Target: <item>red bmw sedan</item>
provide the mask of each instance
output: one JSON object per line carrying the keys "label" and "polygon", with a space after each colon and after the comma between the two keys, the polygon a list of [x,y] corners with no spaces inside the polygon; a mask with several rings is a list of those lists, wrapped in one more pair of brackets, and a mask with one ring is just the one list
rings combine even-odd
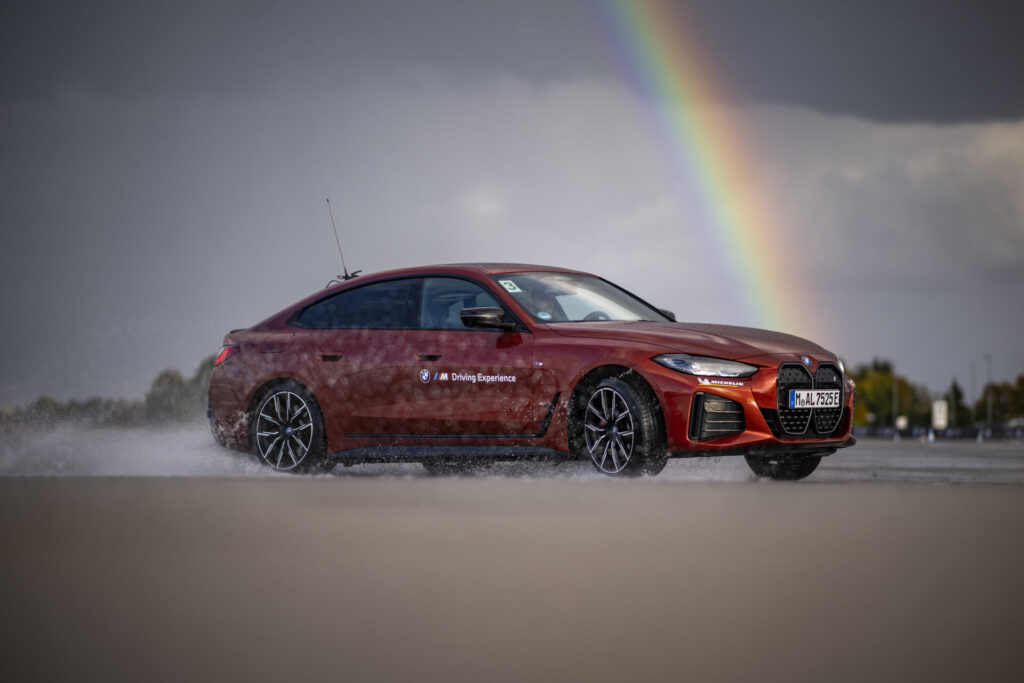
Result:
{"label": "red bmw sedan", "polygon": [[675,317],[602,278],[578,271],[522,264],[459,264],[400,269],[355,278],[307,297],[248,329],[233,331],[226,336],[211,375],[208,412],[216,439],[224,445],[252,452],[273,469],[295,472],[323,471],[339,463],[417,461],[434,473],[467,471],[482,461],[528,458],[589,459],[601,473],[623,476],[658,474],[671,456],[742,455],[757,476],[795,480],[810,475],[823,457],[856,443],[850,433],[854,388],[836,355],[803,338],[743,327],[675,322]]}

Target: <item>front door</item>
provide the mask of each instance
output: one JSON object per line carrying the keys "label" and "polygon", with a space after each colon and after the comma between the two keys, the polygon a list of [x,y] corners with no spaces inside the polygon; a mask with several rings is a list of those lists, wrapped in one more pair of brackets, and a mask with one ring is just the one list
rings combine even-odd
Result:
{"label": "front door", "polygon": [[482,306],[500,306],[498,300],[477,283],[458,278],[434,277],[423,281],[418,329],[408,331],[405,342],[405,391],[407,406],[402,433],[408,435],[432,435],[467,439],[534,436],[541,430],[552,397],[538,397],[534,380],[533,335],[526,330],[510,331],[468,328],[462,324],[459,314],[463,308]]}

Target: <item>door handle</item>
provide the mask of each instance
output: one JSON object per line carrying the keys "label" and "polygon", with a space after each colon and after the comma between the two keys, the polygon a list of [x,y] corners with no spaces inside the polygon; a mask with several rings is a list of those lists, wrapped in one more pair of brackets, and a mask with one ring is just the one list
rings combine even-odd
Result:
{"label": "door handle", "polygon": [[327,362],[334,362],[338,361],[343,357],[342,354],[321,354],[320,357],[321,360]]}
{"label": "door handle", "polygon": [[417,354],[417,358],[422,361],[435,361],[441,359],[441,354]]}

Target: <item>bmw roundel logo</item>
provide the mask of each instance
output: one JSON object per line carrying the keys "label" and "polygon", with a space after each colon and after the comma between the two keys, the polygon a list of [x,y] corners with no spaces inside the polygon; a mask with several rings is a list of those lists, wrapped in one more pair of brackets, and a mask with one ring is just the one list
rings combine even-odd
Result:
{"label": "bmw roundel logo", "polygon": [[805,366],[810,367],[812,366],[813,362],[808,356],[801,356],[800,359],[805,365]]}
{"label": "bmw roundel logo", "polygon": [[428,369],[424,369],[420,371],[419,376],[422,383],[428,383],[431,378],[431,374]]}

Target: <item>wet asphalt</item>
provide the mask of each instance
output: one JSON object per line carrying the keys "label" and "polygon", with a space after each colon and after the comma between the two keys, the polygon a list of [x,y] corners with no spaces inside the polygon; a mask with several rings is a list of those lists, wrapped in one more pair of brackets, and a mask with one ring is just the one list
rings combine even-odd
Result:
{"label": "wet asphalt", "polygon": [[1018,680],[1024,603],[1024,443],[865,442],[829,459],[804,483],[759,482],[737,458],[673,461],[660,477],[637,481],[612,481],[578,465],[507,465],[470,478],[431,478],[417,465],[339,467],[330,476],[298,477],[269,474],[246,456],[218,449],[199,428],[161,432],[65,432],[0,434],[0,620],[2,680],[508,680],[831,680]]}

